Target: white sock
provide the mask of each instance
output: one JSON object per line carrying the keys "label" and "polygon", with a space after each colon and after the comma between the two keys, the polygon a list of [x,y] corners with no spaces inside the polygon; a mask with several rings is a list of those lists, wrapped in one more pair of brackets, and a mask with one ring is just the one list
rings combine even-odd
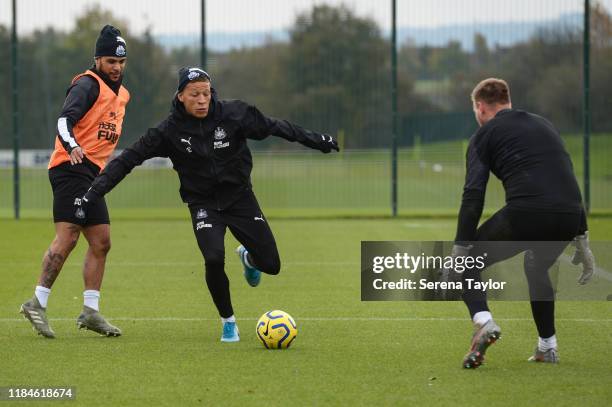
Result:
{"label": "white sock", "polygon": [[231,316],[227,318],[223,318],[223,317],[221,318],[222,322],[222,323],[229,322],[234,322],[235,324],[236,320],[234,315]]}
{"label": "white sock", "polygon": [[96,290],[86,290],[83,292],[84,300],[84,305],[97,311],[99,311],[99,304],[100,292]]}
{"label": "white sock", "polygon": [[480,311],[482,312],[477,312],[473,317],[473,322],[478,325],[482,326],[492,319],[492,314],[488,311]]}
{"label": "white sock", "polygon": [[43,308],[47,308],[48,298],[52,289],[37,285],[35,289],[35,295],[37,298],[40,304]]}
{"label": "white sock", "polygon": [[539,337],[538,342],[538,349],[543,352],[545,352],[550,349],[556,349],[557,347],[557,342],[556,335],[554,335],[548,338],[543,338]]}

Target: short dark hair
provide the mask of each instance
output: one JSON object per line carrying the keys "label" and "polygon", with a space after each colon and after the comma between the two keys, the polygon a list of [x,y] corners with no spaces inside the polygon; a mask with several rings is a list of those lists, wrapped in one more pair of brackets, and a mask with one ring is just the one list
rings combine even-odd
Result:
{"label": "short dark hair", "polygon": [[482,101],[487,104],[506,104],[510,103],[510,91],[507,82],[502,79],[494,78],[487,78],[478,83],[473,90],[471,94],[471,98],[472,102]]}

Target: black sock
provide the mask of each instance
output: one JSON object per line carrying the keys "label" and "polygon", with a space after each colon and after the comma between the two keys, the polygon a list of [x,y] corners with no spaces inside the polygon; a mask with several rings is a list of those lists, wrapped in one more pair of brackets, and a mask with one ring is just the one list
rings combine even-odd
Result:
{"label": "black sock", "polygon": [[470,313],[470,317],[473,318],[476,313],[483,311],[490,311],[489,309],[486,301],[465,301],[466,304]]}

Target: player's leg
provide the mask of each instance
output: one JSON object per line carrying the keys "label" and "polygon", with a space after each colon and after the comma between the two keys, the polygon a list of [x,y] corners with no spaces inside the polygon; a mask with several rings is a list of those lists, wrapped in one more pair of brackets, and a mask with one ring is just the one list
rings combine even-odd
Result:
{"label": "player's leg", "polygon": [[553,248],[536,248],[525,252],[524,263],[524,268],[528,283],[531,301],[530,302],[533,317],[538,333],[538,343],[533,356],[528,359],[532,361],[558,363],[559,359],[558,354],[554,312],[555,314],[554,289],[549,274],[550,269],[567,244],[562,242],[562,246],[554,253],[552,253]]}
{"label": "player's leg", "polygon": [[22,304],[20,311],[32,324],[35,330],[41,335],[48,338],[54,338],[55,334],[48,322],[46,315],[47,304],[51,289],[62,268],[65,261],[78,242],[81,229],[79,225],[66,222],[56,222],[55,227],[56,235],[43,257],[41,274],[40,274],[34,295],[30,300]]}
{"label": "player's leg", "polygon": [[524,268],[529,287],[532,314],[538,333],[538,344],[533,356],[528,360],[538,362],[558,363],[559,359],[555,325],[555,291],[550,278],[551,267],[556,264],[560,255],[577,232],[580,221],[580,215],[568,214],[551,214],[538,214],[538,226],[530,231],[532,238],[539,241],[533,243],[532,248],[525,253],[524,262]]}
{"label": "player's leg", "polygon": [[75,198],[83,195],[91,182],[87,177],[68,170],[61,165],[50,169],[48,174],[53,193],[53,213],[56,235],[49,248],[44,255],[41,274],[36,288],[34,298],[22,305],[21,311],[32,323],[35,329],[41,334],[48,337],[54,337],[53,331],[49,328],[46,316],[47,301],[53,284],[61,270],[64,263],[70,253],[76,245],[81,231],[82,220],[76,217],[74,204]]}
{"label": "player's leg", "polygon": [[[463,274],[463,280],[471,279],[477,282],[481,282],[481,273],[488,267],[514,256],[525,249],[520,242],[514,242],[516,238],[509,215],[510,210],[505,206],[482,224],[477,230],[476,239],[473,243],[474,247],[470,251],[470,256],[475,257],[483,255],[485,266],[482,270],[475,267],[467,268]],[[478,289],[465,289],[463,293],[463,298],[470,313],[471,318],[479,325],[483,325],[491,318],[489,309],[486,298],[486,292]],[[500,245],[499,241],[508,242]]]}
{"label": "player's leg", "polygon": [[[85,256],[83,271],[84,286],[86,290],[91,290],[98,291],[100,290],[104,274],[107,255],[111,248],[110,229],[110,224],[97,224],[99,225],[86,226],[83,230],[83,234],[88,242],[89,246]],[[97,302],[94,308],[98,308]]]}
{"label": "player's leg", "polygon": [[230,209],[225,217],[231,232],[241,244],[237,251],[245,270],[245,277],[250,286],[257,286],[262,272],[268,274],[275,275],[280,272],[280,259],[274,236],[253,193],[249,192],[246,196]]}
{"label": "player's leg", "polygon": [[221,338],[221,342],[239,342],[239,333],[232,305],[229,280],[225,271],[225,255],[224,240],[226,225],[221,214],[217,211],[201,207],[190,207],[194,233],[200,250],[204,258],[205,264],[205,280],[211,296],[221,318],[223,328]]}
{"label": "player's leg", "polygon": [[[485,268],[512,257],[525,249],[520,242],[514,242],[516,238],[508,212],[508,208],[504,207],[485,222],[478,229],[474,246],[470,251],[470,257],[484,256]],[[465,304],[468,308],[474,327],[470,348],[463,361],[464,368],[477,368],[484,362],[485,354],[489,346],[496,342],[501,336],[501,329],[494,321],[486,300],[486,292],[476,288],[468,289],[466,283],[462,295]],[[480,282],[483,270],[473,267],[465,270],[463,277],[464,284],[468,278],[474,282]],[[500,241],[507,242],[499,245]]]}
{"label": "player's leg", "polygon": [[[88,242],[89,246],[85,256],[83,271],[84,286],[85,290],[83,294],[84,298],[83,310],[77,319],[77,326],[81,329],[86,329],[91,330],[105,336],[120,336],[122,333],[121,329],[109,323],[99,312],[99,306],[100,290],[104,274],[106,258],[111,246],[110,233],[110,225],[107,223],[96,224],[88,225],[83,228],[83,234]],[[92,219],[96,219],[98,210],[93,208],[87,211],[91,213]],[[105,222],[109,222],[106,218]]]}
{"label": "player's leg", "polygon": [[50,289],[54,283],[62,268],[65,261],[69,255],[76,246],[80,235],[81,229],[80,225],[64,222],[57,222],[55,226],[56,235],[43,258],[42,269],[38,282],[39,286]]}

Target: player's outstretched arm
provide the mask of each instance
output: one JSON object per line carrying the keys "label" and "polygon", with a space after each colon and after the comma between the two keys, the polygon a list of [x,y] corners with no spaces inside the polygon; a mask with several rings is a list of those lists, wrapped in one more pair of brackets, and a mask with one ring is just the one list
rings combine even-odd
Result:
{"label": "player's outstretched arm", "polygon": [[279,137],[292,142],[297,142],[310,148],[318,150],[324,153],[330,153],[332,150],[339,151],[339,147],[337,142],[332,136],[305,129],[286,120],[281,120],[265,116],[258,109],[253,106],[248,106],[246,114],[243,123],[245,126],[245,136],[252,139],[262,140],[269,135]]}
{"label": "player's outstretched arm", "polygon": [[163,131],[162,124],[156,128],[149,129],[146,134],[133,144],[127,148],[117,157],[108,163],[104,170],[95,178],[90,188],[83,197],[75,202],[75,206],[80,206],[85,210],[86,206],[93,204],[99,199],[114,188],[133,168],[142,164],[145,160],[155,157],[166,157],[167,155],[162,135]]}
{"label": "player's outstretched arm", "polygon": [[140,165],[146,160],[154,157],[167,156],[166,150],[164,145],[162,133],[159,128],[150,128],[146,134],[133,144],[127,148],[118,156],[110,162],[92,184],[92,189],[96,191],[99,195],[104,195],[109,192],[135,167]]}

